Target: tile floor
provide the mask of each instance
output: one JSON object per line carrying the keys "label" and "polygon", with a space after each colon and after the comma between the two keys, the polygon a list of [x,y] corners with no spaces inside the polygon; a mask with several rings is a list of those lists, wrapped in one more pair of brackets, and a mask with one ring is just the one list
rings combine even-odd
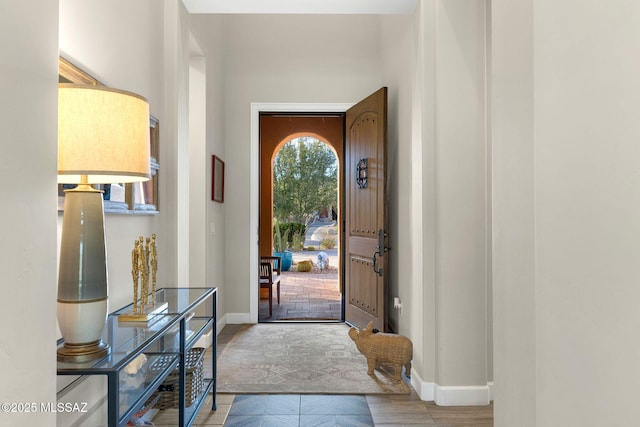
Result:
{"label": "tile floor", "polygon": [[224,426],[232,427],[266,426],[283,427],[340,426],[372,426],[373,422],[365,396],[308,395],[237,395],[234,401]]}

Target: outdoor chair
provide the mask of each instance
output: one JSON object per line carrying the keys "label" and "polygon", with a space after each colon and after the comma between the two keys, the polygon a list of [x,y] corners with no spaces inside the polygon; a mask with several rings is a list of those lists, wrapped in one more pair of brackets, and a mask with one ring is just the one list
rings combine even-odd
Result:
{"label": "outdoor chair", "polygon": [[277,292],[277,303],[280,304],[280,283],[281,265],[282,261],[281,257],[275,256],[265,256],[260,258],[259,275],[259,281],[260,289],[268,289],[269,307],[269,316],[272,317],[273,286],[275,283]]}

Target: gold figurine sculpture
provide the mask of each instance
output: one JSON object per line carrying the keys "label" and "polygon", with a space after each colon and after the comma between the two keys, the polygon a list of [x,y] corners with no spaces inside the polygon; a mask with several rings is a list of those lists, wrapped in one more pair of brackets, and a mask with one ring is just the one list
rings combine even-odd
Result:
{"label": "gold figurine sculpture", "polygon": [[133,282],[133,311],[136,315],[138,312],[138,293],[139,271],[139,253],[138,248],[139,242],[136,240],[131,256],[132,264],[132,270],[131,270]]}
{"label": "gold figurine sculpture", "polygon": [[144,239],[141,235],[139,238],[139,263],[141,275],[141,289],[142,287],[141,298],[142,313],[143,315],[146,308],[148,303],[148,277],[148,255],[149,251],[148,248],[148,244],[145,248]]}
{"label": "gold figurine sculpture", "polygon": [[151,291],[152,299],[152,305],[156,306],[155,305],[156,301],[155,302],[156,290],[156,277],[158,264],[157,262],[156,236],[154,232],[151,239],[151,263],[152,293]]}
{"label": "gold figurine sculpture", "polygon": [[156,235],[153,233],[151,238],[147,237],[146,239],[142,236],[135,240],[131,256],[132,269],[131,270],[133,285],[133,302],[131,311],[119,316],[119,321],[123,321],[138,322],[142,321],[147,322],[161,312],[167,310],[168,303],[156,304],[156,297],[157,271],[158,263],[156,241]]}

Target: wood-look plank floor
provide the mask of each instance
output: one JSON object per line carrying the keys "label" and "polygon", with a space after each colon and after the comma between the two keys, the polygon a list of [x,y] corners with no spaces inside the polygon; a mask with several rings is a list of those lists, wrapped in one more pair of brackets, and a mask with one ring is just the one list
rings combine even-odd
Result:
{"label": "wood-look plank floor", "polygon": [[388,427],[410,426],[415,427],[421,426],[456,427],[493,427],[493,404],[486,406],[458,407],[446,407],[438,406],[431,402],[421,401],[414,391],[409,395],[366,395],[367,401],[375,426]]}

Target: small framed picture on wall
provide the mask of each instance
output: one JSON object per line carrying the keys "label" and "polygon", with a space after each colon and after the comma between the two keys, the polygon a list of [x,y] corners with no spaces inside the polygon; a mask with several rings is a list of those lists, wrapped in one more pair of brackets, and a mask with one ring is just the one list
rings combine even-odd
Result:
{"label": "small framed picture on wall", "polygon": [[223,161],[214,154],[212,157],[212,200],[216,202],[223,203],[224,201],[224,170],[225,166]]}

